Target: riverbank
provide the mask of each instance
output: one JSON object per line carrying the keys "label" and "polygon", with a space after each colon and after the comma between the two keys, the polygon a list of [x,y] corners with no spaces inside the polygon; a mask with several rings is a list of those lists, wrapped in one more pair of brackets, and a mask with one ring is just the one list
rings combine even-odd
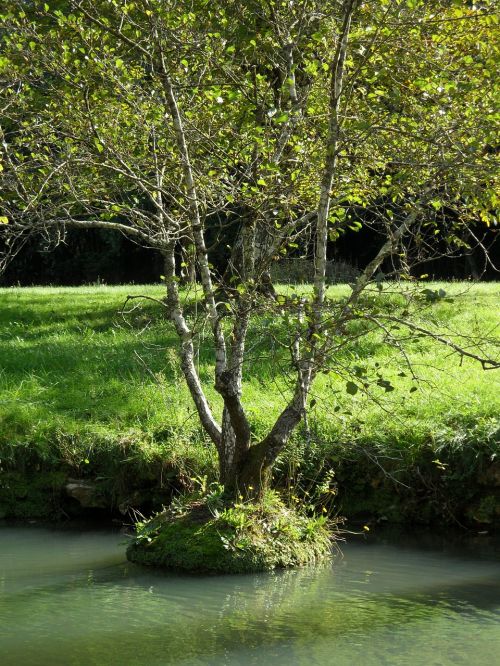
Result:
{"label": "riverbank", "polygon": [[[127,295],[143,293],[162,298],[162,286],[0,289],[0,516],[50,519],[87,513],[127,516],[136,509],[146,514],[166,504],[179,490],[198,487],[216,476],[216,460],[195,419],[175,356],[175,338],[159,307],[150,302],[123,317],[120,312]],[[339,513],[353,519],[393,522],[452,523],[492,530],[500,521],[499,379],[471,361],[461,360],[425,340],[416,338],[409,357],[421,378],[417,385],[401,373],[401,359],[396,352],[365,336],[349,353],[370,367],[384,367],[384,376],[392,382],[395,390],[374,392],[375,401],[362,393],[346,394],[344,377],[322,376],[315,389],[316,404],[310,413],[308,429],[300,429],[277,465],[275,482],[290,502],[312,501],[322,513]],[[495,337],[500,289],[499,284],[424,286],[454,294],[453,302],[432,303],[431,317],[451,331]],[[273,359],[257,357],[244,383],[254,433],[264,433],[282,405],[287,382],[275,374]],[[211,358],[202,343],[198,361],[202,377],[210,384]],[[332,297],[341,297],[349,288],[340,286],[329,290]],[[267,330],[263,321],[262,330],[254,332],[255,349]],[[209,389],[209,399],[217,408],[218,396]]]}

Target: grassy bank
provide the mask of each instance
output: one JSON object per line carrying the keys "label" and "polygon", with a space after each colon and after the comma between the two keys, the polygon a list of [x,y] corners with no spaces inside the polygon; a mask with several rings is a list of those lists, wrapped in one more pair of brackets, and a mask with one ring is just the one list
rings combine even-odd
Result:
{"label": "grassy bank", "polygon": [[[34,516],[72,508],[63,488],[67,478],[88,479],[97,485],[93,505],[152,508],[160,506],[177,486],[193,484],[192,478],[215,475],[216,457],[198,425],[181,377],[175,352],[176,340],[158,305],[148,303],[124,317],[119,313],[127,295],[144,293],[162,298],[162,286],[83,287],[79,288],[0,288],[0,513]],[[321,377],[315,388],[316,403],[309,417],[309,430],[301,429],[278,464],[277,475],[293,499],[309,492],[329,508],[336,482],[339,493],[335,506],[349,515],[371,514],[391,520],[469,519],[477,523],[494,520],[499,505],[498,470],[500,396],[498,375],[469,360],[462,361],[429,341],[417,337],[407,352],[422,381],[415,384],[409,376],[401,377],[402,357],[374,336],[363,337],[346,352],[346,361],[381,368],[396,390],[374,389],[372,397],[346,394],[346,377],[333,374]],[[459,284],[429,286],[454,294],[453,302],[435,302],[428,316],[449,329],[469,334],[498,335],[498,309],[500,285],[484,284],[473,287]],[[287,382],[275,372],[280,360],[259,355],[259,345],[267,334],[269,323],[265,321],[253,334],[255,357],[245,378],[245,394],[255,436],[264,432],[282,407]],[[200,374],[210,384],[212,358],[202,343],[199,354]],[[331,298],[340,298],[349,288],[340,286],[330,289]],[[218,407],[218,396],[209,388],[209,400]]]}

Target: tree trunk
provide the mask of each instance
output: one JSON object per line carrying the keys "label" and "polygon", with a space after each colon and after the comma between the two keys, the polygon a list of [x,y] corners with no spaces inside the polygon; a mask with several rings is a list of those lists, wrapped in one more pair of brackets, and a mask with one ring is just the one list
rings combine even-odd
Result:
{"label": "tree trunk", "polygon": [[246,498],[255,498],[261,496],[265,489],[270,486],[273,460],[268,456],[269,450],[267,444],[263,441],[250,447],[239,459],[225,460],[220,457],[221,480],[224,486],[225,493],[228,498],[233,498],[241,495]]}
{"label": "tree trunk", "polygon": [[[304,413],[308,393],[313,377],[312,373],[298,382],[293,397],[278,417],[273,427],[264,439],[257,443],[250,446],[247,438],[243,442],[236,433],[235,450],[239,452],[233,459],[230,468],[230,473],[223,481],[227,495],[242,495],[246,497],[258,497],[270,484],[272,476],[272,469],[276,459],[287,443],[291,435],[301,420]],[[219,449],[224,451],[224,444]],[[227,467],[227,458],[224,463]]]}
{"label": "tree trunk", "polygon": [[240,492],[246,497],[258,497],[271,485],[272,475],[272,468],[274,461],[269,455],[269,448],[264,440],[250,448],[239,466],[237,477],[237,486]]}

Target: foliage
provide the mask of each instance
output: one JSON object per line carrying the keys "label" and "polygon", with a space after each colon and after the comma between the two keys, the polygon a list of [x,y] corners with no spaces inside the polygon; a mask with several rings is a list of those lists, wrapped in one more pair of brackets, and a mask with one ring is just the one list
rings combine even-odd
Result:
{"label": "foliage", "polygon": [[[173,202],[168,211],[182,215],[184,193],[174,195],[182,174],[172,126],[165,121],[165,99],[158,59],[165,56],[184,117],[193,166],[207,211],[262,210],[275,225],[287,225],[294,212],[315,208],[328,119],[327,108],[331,59],[339,28],[338,3],[323,3],[308,10],[302,3],[221,2],[173,3],[105,3],[98,1],[27,4],[11,0],[4,5],[3,18],[8,28],[3,34],[4,128],[7,150],[3,158],[6,191],[5,216],[13,221],[25,208],[42,211],[45,225],[56,215],[61,225],[95,216],[103,222],[126,222],[140,231],[150,226],[155,204],[155,160],[161,160],[164,179],[161,192]],[[441,211],[448,206],[464,219],[480,216],[490,225],[495,207],[494,164],[490,150],[495,141],[495,109],[491,81],[495,71],[495,43],[489,38],[497,23],[493,3],[438,2],[438,13],[426,2],[381,2],[358,6],[346,61],[346,91],[330,233],[334,235],[357,223],[353,206],[379,202],[380,216],[390,216],[432,179],[433,189],[420,231],[422,238],[439,229]],[[287,40],[293,47],[291,66],[286,61]],[[252,161],[256,162],[254,176],[244,173]],[[285,154],[277,161],[276,152],[286,142]],[[11,179],[13,167],[18,176],[17,186]]]}

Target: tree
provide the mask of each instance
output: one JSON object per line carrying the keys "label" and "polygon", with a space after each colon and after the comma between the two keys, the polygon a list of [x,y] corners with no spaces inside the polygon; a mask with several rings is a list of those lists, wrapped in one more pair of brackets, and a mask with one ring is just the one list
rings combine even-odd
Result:
{"label": "tree", "polygon": [[[445,0],[431,4],[418,0],[341,0],[195,2],[70,0],[40,5],[11,0],[4,14],[2,71],[3,91],[3,197],[0,222],[8,260],[31,234],[42,234],[53,244],[64,238],[66,227],[115,229],[147,247],[159,248],[165,258],[166,310],[178,335],[181,366],[202,426],[219,453],[221,479],[228,492],[258,493],[268,482],[274,462],[306,413],[312,384],[319,372],[339,371],[335,353],[362,331],[377,329],[398,345],[397,326],[407,334],[426,335],[489,368],[499,365],[479,352],[411,319],[412,298],[393,313],[380,313],[375,299],[364,297],[368,289],[383,289],[381,267],[394,264],[384,277],[412,279],[410,262],[422,262],[435,253],[438,237],[453,252],[464,249],[464,229],[479,217],[490,225],[494,206],[494,106],[493,97],[494,47],[487,37],[496,20],[492,1],[470,6],[468,2]],[[275,341],[287,358],[291,384],[282,409],[269,433],[255,441],[242,393],[243,373],[251,358],[246,346],[253,320],[265,318],[280,325]],[[356,230],[362,224],[355,216],[358,207],[368,209],[381,244],[343,302],[332,303],[327,294],[327,248],[348,226]],[[179,291],[179,268],[179,255],[200,280],[214,353],[214,383],[224,405],[219,419],[209,403],[194,359],[199,329]],[[271,266],[306,237],[314,245],[314,285],[310,295],[286,297],[269,288]],[[206,223],[216,215],[222,221],[220,239],[229,227],[237,228],[224,295],[218,290],[221,279],[209,262]],[[345,384],[350,394],[367,384],[365,380]],[[385,390],[392,388],[379,372],[374,381]],[[441,293],[424,293],[428,300],[442,297]],[[352,370],[359,379],[365,370]]]}

